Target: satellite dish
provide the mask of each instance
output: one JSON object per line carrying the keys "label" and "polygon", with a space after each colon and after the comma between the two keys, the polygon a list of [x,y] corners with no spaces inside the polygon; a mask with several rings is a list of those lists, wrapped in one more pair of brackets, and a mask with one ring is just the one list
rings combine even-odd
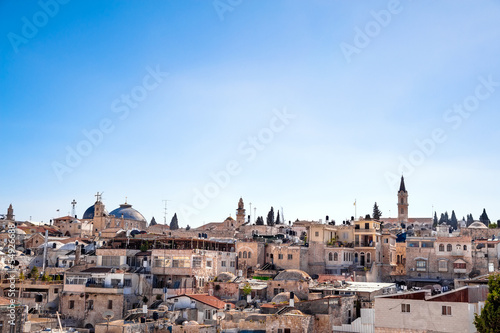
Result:
{"label": "satellite dish", "polygon": [[235,305],[238,308],[242,309],[246,307],[247,305],[247,301],[245,300],[240,300],[236,302]]}
{"label": "satellite dish", "polygon": [[110,321],[114,316],[114,312],[109,310],[105,311],[102,314],[103,319],[107,320],[109,323],[109,319]]}
{"label": "satellite dish", "polygon": [[218,311],[216,315],[216,317],[220,320],[224,319],[225,317],[225,312],[221,311]]}
{"label": "satellite dish", "polygon": [[125,264],[123,264],[119,266],[120,270],[126,271],[127,270],[130,268],[129,265]]}

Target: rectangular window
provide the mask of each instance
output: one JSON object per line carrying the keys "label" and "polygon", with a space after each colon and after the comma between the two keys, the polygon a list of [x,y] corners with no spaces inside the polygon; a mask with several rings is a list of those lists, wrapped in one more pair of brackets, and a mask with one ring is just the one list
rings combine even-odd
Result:
{"label": "rectangular window", "polygon": [[221,267],[226,267],[226,261],[221,261]]}
{"label": "rectangular window", "polygon": [[427,262],[423,260],[418,260],[420,261],[416,261],[416,270],[419,271],[426,271]]}
{"label": "rectangular window", "polygon": [[454,263],[453,265],[455,269],[466,269],[466,263]]}
{"label": "rectangular window", "polygon": [[205,320],[211,320],[212,318],[212,311],[210,310],[205,310]]}
{"label": "rectangular window", "polygon": [[124,287],[131,287],[132,285],[132,280],[130,279],[124,279]]}
{"label": "rectangular window", "polygon": [[293,259],[293,255],[292,254],[288,254],[287,258],[288,260],[292,260]]}
{"label": "rectangular window", "polygon": [[442,315],[452,316],[451,315],[451,306],[442,306]]}
{"label": "rectangular window", "polygon": [[211,260],[207,260],[206,262],[206,266],[207,268],[211,268],[212,266],[212,261]]}
{"label": "rectangular window", "polygon": [[190,268],[191,264],[190,261],[191,261],[189,257],[178,257],[174,256],[172,259],[172,267],[177,268]]}
{"label": "rectangular window", "polygon": [[235,261],[231,261],[230,263],[230,267],[235,267]]}
{"label": "rectangular window", "polygon": [[201,266],[202,261],[201,257],[197,256],[194,256],[193,259],[192,267],[195,268],[200,268]]}
{"label": "rectangular window", "polygon": [[369,229],[369,223],[365,223],[365,229]]}
{"label": "rectangular window", "polygon": [[87,304],[87,309],[89,310],[93,310],[93,304],[94,306],[93,301],[94,300],[89,300]]}
{"label": "rectangular window", "polygon": [[283,259],[283,254],[278,254],[278,259]]}
{"label": "rectangular window", "polygon": [[69,309],[74,309],[74,300],[70,300],[69,303]]}
{"label": "rectangular window", "polygon": [[[156,256],[153,259],[153,267],[165,267],[163,266],[164,262],[164,257],[160,257]],[[133,265],[128,264],[131,266]]]}
{"label": "rectangular window", "polygon": [[120,257],[118,256],[102,256],[102,266],[116,267],[120,266]]}
{"label": "rectangular window", "polygon": [[448,270],[447,265],[447,261],[445,260],[441,260],[439,261],[438,262],[438,270],[441,272],[446,272]]}
{"label": "rectangular window", "polygon": [[410,304],[401,304],[401,312],[405,312],[409,313],[410,311]]}
{"label": "rectangular window", "polygon": [[108,300],[108,307],[106,308],[111,309],[113,308],[113,301],[112,300]]}
{"label": "rectangular window", "polygon": [[317,237],[319,237],[319,233],[317,230],[315,233],[316,238]]}

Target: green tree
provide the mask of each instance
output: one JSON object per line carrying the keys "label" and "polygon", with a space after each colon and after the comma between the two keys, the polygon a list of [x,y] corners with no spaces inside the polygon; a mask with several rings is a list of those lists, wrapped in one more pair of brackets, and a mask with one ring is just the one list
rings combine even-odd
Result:
{"label": "green tree", "polygon": [[479,219],[479,220],[487,226],[490,224],[490,221],[486,212],[484,208],[483,211]]}
{"label": "green tree", "polygon": [[270,210],[268,213],[266,223],[267,221],[267,225],[272,226],[274,226],[275,223],[274,210],[272,206]]}
{"label": "green tree", "polygon": [[256,221],[256,225],[264,225],[263,217],[262,216],[258,216],[260,217],[257,217]]}
{"label": "green tree", "polygon": [[495,229],[498,228],[498,224],[496,223],[490,223],[488,227],[491,229]]}
{"label": "green tree", "polygon": [[275,224],[280,224],[281,223],[280,218],[280,214],[279,209],[277,215],[276,219]]}
{"label": "green tree", "polygon": [[157,223],[154,217],[153,216],[150,222],[150,226],[158,225],[157,224]]}
{"label": "green tree", "polygon": [[39,278],[39,272],[37,267],[35,265],[30,272],[31,277],[35,279],[35,280]]}
{"label": "green tree", "polygon": [[437,227],[438,223],[437,215],[435,211],[434,213],[433,222],[433,226],[434,228]]}
{"label": "green tree", "polygon": [[480,314],[475,314],[474,324],[476,328],[479,333],[487,333],[500,332],[500,274],[491,274],[488,281],[489,292],[484,306]]}
{"label": "green tree", "polygon": [[374,220],[379,220],[382,215],[382,213],[379,208],[376,202],[375,203],[373,209],[373,215],[372,215]]}
{"label": "green tree", "polygon": [[146,242],[141,244],[140,249],[143,253],[144,252],[148,251],[149,247],[149,244],[147,240]]}
{"label": "green tree", "polygon": [[189,231],[191,228],[188,224],[186,227],[186,231]]}
{"label": "green tree", "polygon": [[176,213],[175,213],[171,220],[170,226],[170,230],[175,230],[179,229],[178,220]]}
{"label": "green tree", "polygon": [[452,213],[450,221],[450,225],[456,230],[458,227],[458,221],[456,217],[456,215],[453,209],[452,212]]}
{"label": "green tree", "polygon": [[246,283],[243,288],[242,291],[245,296],[249,295],[250,294],[251,294],[252,289],[250,284],[248,283]]}

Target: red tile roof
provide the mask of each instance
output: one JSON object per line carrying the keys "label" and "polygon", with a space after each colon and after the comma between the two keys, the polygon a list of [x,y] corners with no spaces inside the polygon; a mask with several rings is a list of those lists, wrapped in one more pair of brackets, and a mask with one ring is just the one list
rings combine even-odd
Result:
{"label": "red tile roof", "polygon": [[210,296],[206,294],[185,294],[185,296],[189,297],[195,300],[213,307],[219,309],[224,309],[225,305],[228,304],[218,298],[214,296]]}

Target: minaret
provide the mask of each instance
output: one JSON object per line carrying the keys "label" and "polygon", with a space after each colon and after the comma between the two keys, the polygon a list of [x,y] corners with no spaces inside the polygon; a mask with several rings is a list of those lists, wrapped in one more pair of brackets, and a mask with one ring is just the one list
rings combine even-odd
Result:
{"label": "minaret", "polygon": [[8,208],[7,213],[6,219],[10,221],[14,221],[14,217],[12,204],[10,204]]}
{"label": "minaret", "polygon": [[404,181],[404,177],[402,175],[401,179],[400,188],[398,192],[398,222],[408,223],[408,193],[406,190]]}
{"label": "minaret", "polygon": [[236,218],[237,226],[240,226],[244,224],[245,222],[245,217],[246,212],[244,208],[244,204],[242,199],[241,197],[238,203],[238,208],[236,211]]}

